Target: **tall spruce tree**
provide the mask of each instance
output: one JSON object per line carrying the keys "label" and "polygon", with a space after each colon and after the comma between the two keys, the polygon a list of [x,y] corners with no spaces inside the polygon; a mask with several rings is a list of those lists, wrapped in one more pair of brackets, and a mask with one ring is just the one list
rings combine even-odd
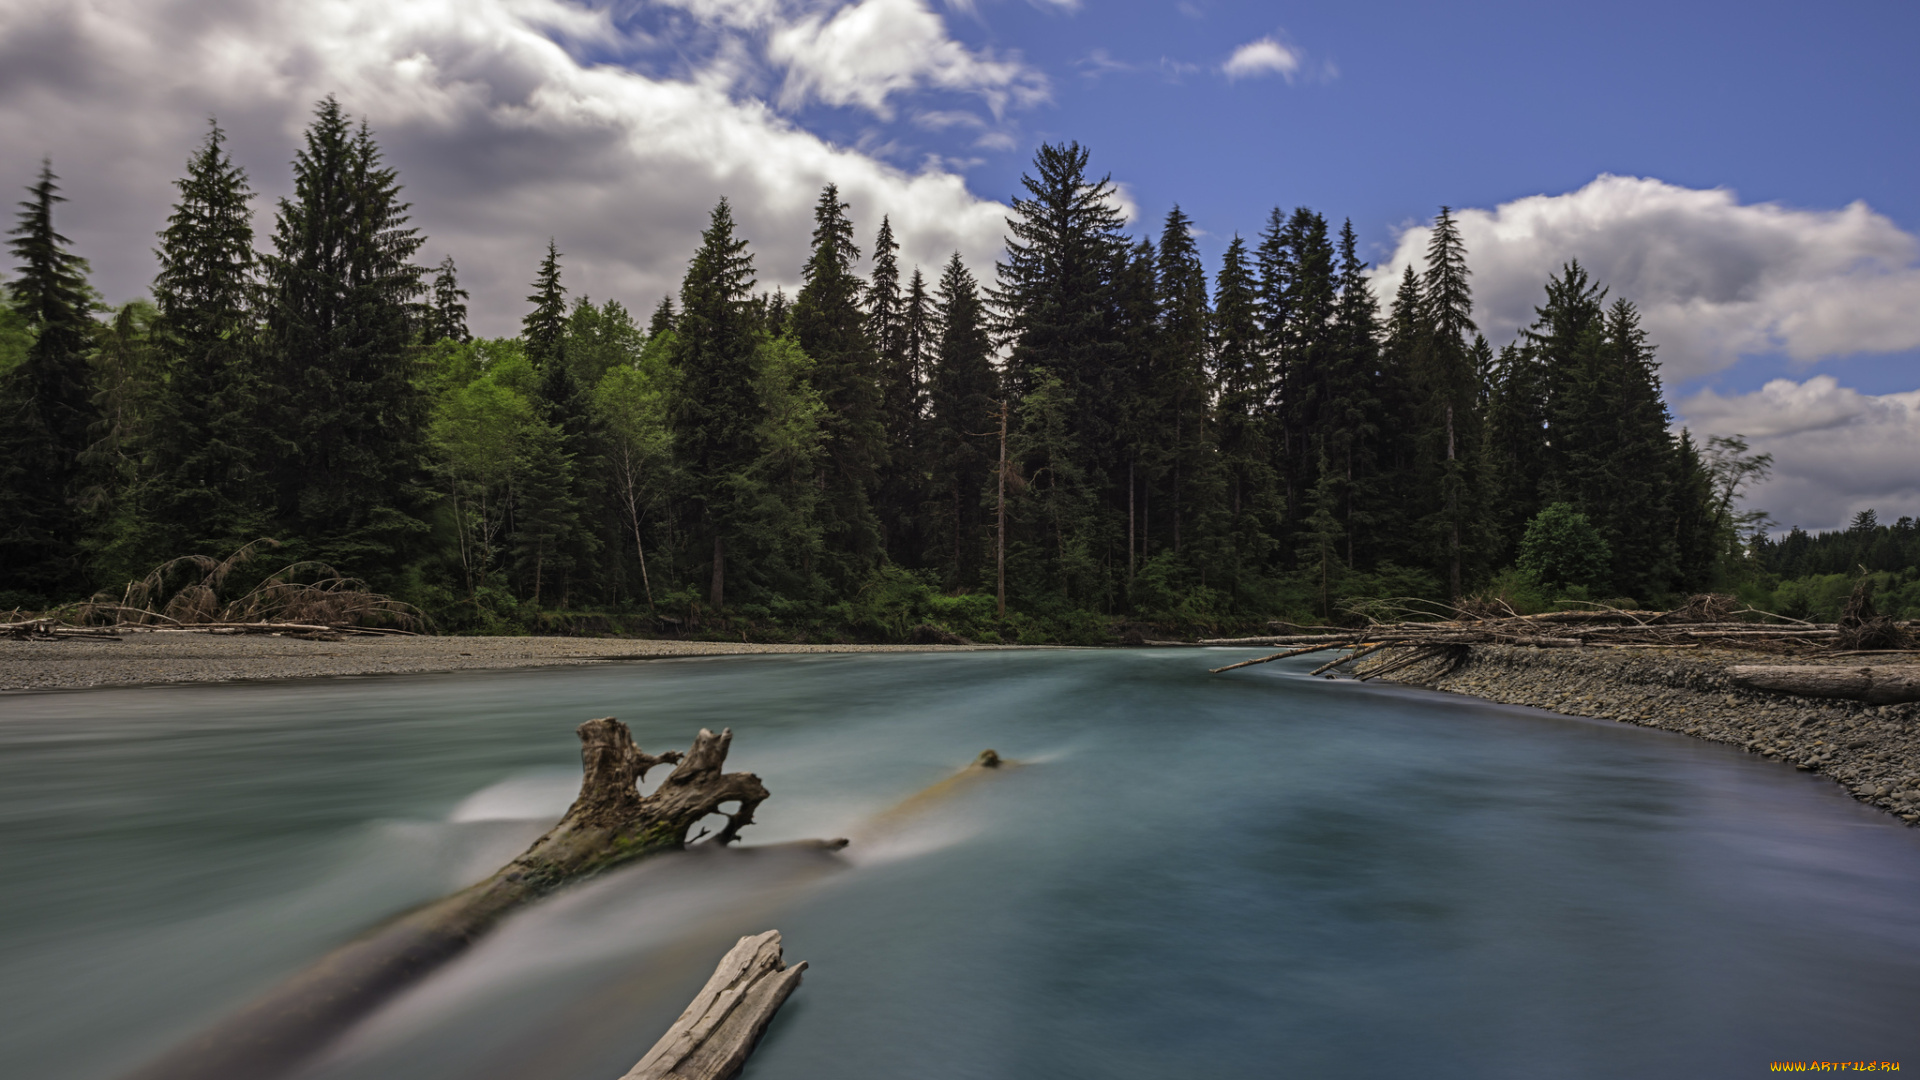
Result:
{"label": "tall spruce tree", "polygon": [[1111,513],[1122,486],[1111,482],[1109,468],[1126,458],[1117,445],[1122,408],[1114,377],[1124,369],[1113,280],[1126,244],[1112,180],[1088,175],[1088,152],[1077,143],[1042,145],[1021,184],[1027,194],[1013,198],[1005,260],[997,265],[997,286],[991,296],[1008,347],[1004,390],[1018,400],[1049,384],[1047,408],[1016,411],[1040,427],[1014,441],[1027,449],[1019,467],[1027,477],[1048,469],[1048,515],[1013,523],[1022,529],[1037,530],[1026,543],[1009,543],[1032,567],[1031,579],[1048,592],[1091,604],[1107,602],[1112,582],[1092,575],[1096,566],[1111,567],[1118,553],[1118,515]]}
{"label": "tall spruce tree", "polygon": [[436,268],[431,286],[431,300],[426,310],[422,336],[424,343],[432,344],[445,340],[463,343],[472,340],[467,323],[468,311],[465,301],[470,298],[469,292],[459,286],[454,256],[447,255]]}
{"label": "tall spruce tree", "polygon": [[588,390],[576,376],[567,345],[574,320],[568,313],[558,247],[551,238],[527,299],[533,307],[523,319],[523,341],[527,358],[536,368],[538,404],[546,430],[530,444],[527,481],[515,492],[512,544],[522,592],[537,604],[553,598],[566,605],[592,567],[594,554],[603,546],[589,507],[610,508],[611,501],[592,499],[600,473],[599,432]]}
{"label": "tall spruce tree", "polygon": [[853,228],[836,186],[829,184],[816,203],[812,254],[803,271],[805,282],[794,303],[791,318],[792,336],[814,363],[813,384],[827,408],[827,467],[823,505],[826,551],[832,577],[843,586],[858,580],[880,559],[882,536],[872,505],[873,493],[888,459],[881,389],[880,358],[873,345],[860,304],[861,285],[851,269],[859,254],[852,240]]}
{"label": "tall spruce tree", "polygon": [[186,176],[175,183],[181,194],[162,234],[153,296],[158,313],[154,339],[163,374],[145,477],[135,501],[145,535],[136,545],[148,562],[188,553],[221,555],[269,531],[274,498],[271,482],[272,440],[264,429],[266,400],[255,314],[258,289],[248,180],[226,152],[224,132],[215,125],[188,163]]}
{"label": "tall spruce tree", "polygon": [[1276,484],[1268,441],[1264,393],[1269,380],[1260,324],[1257,290],[1244,240],[1236,234],[1228,244],[1215,284],[1213,362],[1217,395],[1218,448],[1225,479],[1231,580],[1229,587],[1243,594],[1266,569],[1279,523],[1279,508],[1275,502]]}
{"label": "tall spruce tree", "polygon": [[709,572],[709,604],[716,613],[724,609],[727,552],[740,518],[734,497],[743,475],[758,457],[761,408],[754,358],[763,332],[750,308],[755,274],[745,240],[737,238],[730,206],[723,197],[714,209],[680,289],[682,309],[673,322],[674,344],[670,360],[677,374],[669,414],[675,437],[675,452],[686,475],[689,513],[686,529],[695,545],[690,558]]}
{"label": "tall spruce tree", "polygon": [[987,317],[975,280],[956,253],[949,260],[938,283],[934,303],[937,326],[928,379],[928,416],[926,439],[929,447],[931,519],[928,561],[942,570],[944,586],[950,589],[976,589],[985,585],[988,536],[985,502],[997,455],[998,379],[991,363],[992,345]]}
{"label": "tall spruce tree", "polygon": [[555,241],[550,238],[547,250],[538,269],[532,286],[533,291],[526,299],[533,307],[523,319],[522,336],[528,360],[539,370],[565,365],[565,347],[568,321],[567,292],[561,280],[560,258]]}
{"label": "tall spruce tree", "polygon": [[84,483],[82,459],[98,419],[88,361],[95,329],[84,261],[73,254],[53,223],[53,207],[63,201],[49,162],[43,161],[39,177],[22,204],[9,246],[18,263],[9,291],[13,309],[24,318],[34,336],[21,362],[0,379],[0,606],[44,606],[83,592],[88,582],[81,551],[82,519],[78,503]]}
{"label": "tall spruce tree", "polygon": [[1428,425],[1425,452],[1434,480],[1434,505],[1429,517],[1430,534],[1435,537],[1450,596],[1463,596],[1468,574],[1477,569],[1476,533],[1480,526],[1476,455],[1482,439],[1480,427],[1481,373],[1470,336],[1478,333],[1471,317],[1472,297],[1464,244],[1449,207],[1443,206],[1436,220],[1427,250],[1427,271],[1423,283],[1425,339],[1420,372]]}
{"label": "tall spruce tree", "polygon": [[1370,565],[1377,553],[1377,532],[1383,527],[1393,527],[1395,496],[1390,489],[1390,476],[1381,474],[1386,429],[1390,426],[1386,411],[1396,392],[1381,364],[1378,308],[1365,273],[1369,265],[1358,257],[1357,238],[1350,221],[1344,221],[1337,244],[1338,262],[1334,281],[1337,292],[1326,334],[1332,369],[1326,411],[1329,466],[1339,474],[1340,516],[1346,549],[1345,562],[1352,569],[1362,569],[1362,555]]}
{"label": "tall spruce tree", "polygon": [[385,165],[367,125],[356,128],[331,96],[320,103],[294,161],[294,196],[279,201],[272,254],[261,257],[265,272],[265,325],[276,385],[278,519],[306,554],[390,587],[426,537],[422,441],[428,403],[416,375],[412,307],[423,286],[412,257],[424,241],[408,221],[396,173]]}
{"label": "tall spruce tree", "polygon": [[914,521],[921,495],[914,449],[921,412],[922,373],[918,368],[918,355],[909,347],[906,302],[901,290],[898,249],[888,218],[883,217],[875,241],[871,279],[865,291],[868,335],[877,356],[881,396],[881,418],[886,434],[887,463],[881,470],[875,492],[874,506],[888,559],[899,565],[915,565],[918,554]]}
{"label": "tall spruce tree", "polygon": [[1160,389],[1168,410],[1162,434],[1169,456],[1170,543],[1175,554],[1181,553],[1184,525],[1190,541],[1201,524],[1200,517],[1217,508],[1212,433],[1209,423],[1210,314],[1206,273],[1191,232],[1191,222],[1176,204],[1164,220],[1158,251]]}

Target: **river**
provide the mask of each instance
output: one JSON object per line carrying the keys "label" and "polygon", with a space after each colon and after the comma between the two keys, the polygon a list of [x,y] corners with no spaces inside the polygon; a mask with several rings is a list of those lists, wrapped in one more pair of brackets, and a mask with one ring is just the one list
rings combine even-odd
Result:
{"label": "river", "polygon": [[[470,953],[364,1022],[300,1074],[305,1079],[615,1080],[662,1032],[736,936],[773,927],[810,970],[747,1069],[752,1080],[1242,1077],[1751,1077],[1775,1060],[1920,1060],[1920,835],[1808,773],[1673,734],[1391,686],[1306,679],[1306,660],[1208,675],[1246,650],[1158,649],[736,658],[459,674],[80,691],[0,696],[0,1055],[9,1076],[69,1080],[125,1071],[371,923],[491,872],[559,815],[578,786],[577,722],[613,714],[652,752],[685,746],[699,726],[734,728],[731,767],[759,772],[772,793],[746,843],[852,835],[843,858],[738,850],[658,858],[573,890],[512,920]],[[885,812],[990,748],[1023,763],[904,814]]]}

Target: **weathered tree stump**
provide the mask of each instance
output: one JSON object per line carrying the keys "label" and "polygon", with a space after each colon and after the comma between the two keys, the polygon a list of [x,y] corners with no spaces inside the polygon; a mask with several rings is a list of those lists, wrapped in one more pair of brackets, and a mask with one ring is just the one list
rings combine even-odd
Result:
{"label": "weathered tree stump", "polygon": [[1752,688],[1811,697],[1855,699],[1873,704],[1887,704],[1920,701],[1920,666],[1895,667],[1807,665],[1739,665],[1728,668],[1728,673],[1734,681]]}
{"label": "weathered tree stump", "polygon": [[[657,853],[684,848],[690,828],[728,803],[739,804],[712,842],[730,844],[769,794],[754,774],[722,772],[731,739],[730,729],[717,734],[703,728],[688,753],[647,754],[634,744],[628,727],[611,717],[581,724],[583,779],[581,793],[558,824],[534,842],[527,851],[482,882],[399,917],[337,949],[207,1031],[133,1074],[139,1080],[260,1080],[286,1071],[390,998],[459,954],[510,914],[565,885]],[[669,763],[677,766],[654,793],[642,798],[636,785],[653,766]]]}
{"label": "weathered tree stump", "polygon": [[671,1028],[621,1080],[730,1080],[738,1074],[776,1012],[797,986],[807,965],[803,962],[790,967],[783,963],[781,934],[775,929],[758,935],[742,937],[722,959],[711,978]]}

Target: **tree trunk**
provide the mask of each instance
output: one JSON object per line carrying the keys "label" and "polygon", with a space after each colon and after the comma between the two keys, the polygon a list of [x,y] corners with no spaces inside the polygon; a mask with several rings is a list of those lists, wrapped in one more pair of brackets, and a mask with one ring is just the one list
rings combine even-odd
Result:
{"label": "tree trunk", "polygon": [[775,1013],[798,985],[808,964],[784,965],[780,933],[775,929],[758,935],[742,937],[722,959],[711,978],[671,1028],[621,1080],[730,1080],[738,1074]]}
{"label": "tree trunk", "polygon": [[724,565],[725,557],[723,536],[716,534],[714,540],[712,575],[710,589],[710,606],[717,616],[724,608]]}
{"label": "tree trunk", "polygon": [[[732,733],[703,730],[684,757],[676,751],[653,756],[638,749],[625,725],[606,717],[581,724],[583,779],[580,795],[559,822],[517,858],[480,883],[404,915],[339,948],[205,1032],[133,1074],[136,1080],[260,1080],[286,1072],[386,1001],[458,955],[508,915],[570,883],[651,855],[684,847],[688,830],[728,802],[739,805],[713,843],[731,843],[769,794],[754,774],[722,772]],[[636,786],[651,766],[677,762],[677,767],[652,795],[641,797]]]}
{"label": "tree trunk", "polygon": [[1737,683],[1758,689],[1810,697],[1855,699],[1877,705],[1920,701],[1920,666],[1853,667],[1818,665],[1738,665],[1728,668],[1729,676]]}

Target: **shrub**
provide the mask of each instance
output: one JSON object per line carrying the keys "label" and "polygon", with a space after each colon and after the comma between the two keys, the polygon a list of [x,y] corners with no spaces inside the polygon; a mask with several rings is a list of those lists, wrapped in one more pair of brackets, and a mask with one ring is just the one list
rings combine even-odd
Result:
{"label": "shrub", "polygon": [[1530,521],[1520,544],[1517,562],[1518,569],[1551,593],[1565,592],[1572,587],[1594,590],[1604,586],[1611,557],[1609,546],[1587,517],[1567,502],[1550,504]]}

